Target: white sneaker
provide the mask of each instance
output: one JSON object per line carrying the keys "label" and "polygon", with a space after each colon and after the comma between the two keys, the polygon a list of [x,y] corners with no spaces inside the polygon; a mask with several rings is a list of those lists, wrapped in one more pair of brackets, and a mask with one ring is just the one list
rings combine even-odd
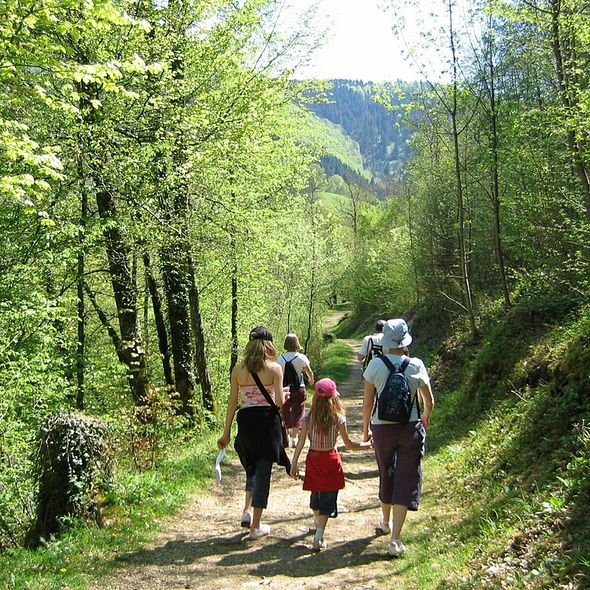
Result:
{"label": "white sneaker", "polygon": [[401,555],[406,551],[406,547],[398,540],[391,540],[389,544],[388,551],[388,555],[397,557]]}
{"label": "white sneaker", "polygon": [[252,513],[245,511],[242,516],[241,519],[241,527],[248,528],[250,528],[252,523]]}
{"label": "white sneaker", "polygon": [[378,528],[380,528],[384,534],[390,534],[391,532],[391,524],[386,522],[383,518],[384,517],[381,517]]}
{"label": "white sneaker", "polygon": [[270,534],[270,526],[268,525],[263,525],[265,524],[261,525],[259,529],[251,529],[249,535],[249,539],[254,540],[261,538]]}
{"label": "white sneaker", "polygon": [[315,539],[315,537],[313,542],[312,547],[314,551],[321,551],[319,550],[324,549],[328,546],[327,545],[322,537],[322,539]]}

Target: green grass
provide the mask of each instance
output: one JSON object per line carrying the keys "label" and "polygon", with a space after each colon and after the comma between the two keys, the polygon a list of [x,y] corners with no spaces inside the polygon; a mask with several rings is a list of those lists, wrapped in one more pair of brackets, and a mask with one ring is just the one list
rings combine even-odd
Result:
{"label": "green grass", "polygon": [[456,572],[437,586],[423,586],[427,588],[521,588],[532,589],[567,588],[571,590],[590,587],[590,519],[587,514],[590,501],[590,430],[583,419],[590,414],[589,383],[587,370],[589,326],[587,309],[552,322],[546,316],[541,324],[535,320],[536,314],[516,307],[504,317],[499,313],[487,327],[483,325],[479,341],[455,337],[455,347],[438,362],[434,380],[436,405],[431,428],[426,477],[438,478],[434,493],[436,500],[425,499],[426,509],[435,513],[440,505],[450,508],[451,526],[436,524],[431,531],[431,552],[436,553],[445,548],[447,559],[455,563]]}
{"label": "green grass", "polygon": [[316,381],[324,377],[328,377],[334,380],[337,384],[341,384],[347,379],[351,369],[351,363],[353,359],[353,353],[351,348],[347,344],[338,341],[329,344],[323,352],[321,369],[316,373],[315,377]]}
{"label": "green grass", "polygon": [[104,515],[108,523],[106,528],[90,527],[83,524],[74,525],[58,539],[50,539],[38,550],[12,549],[5,551],[0,558],[0,589],[5,590],[54,590],[58,588],[82,589],[92,586],[92,580],[97,579],[111,568],[115,557],[140,548],[157,533],[157,519],[174,513],[188,502],[191,494],[206,487],[211,481],[213,465],[217,451],[213,437],[209,435],[199,440],[186,440],[182,445],[176,444],[173,451],[161,460],[157,469],[140,472],[120,472],[112,489],[107,495]]}

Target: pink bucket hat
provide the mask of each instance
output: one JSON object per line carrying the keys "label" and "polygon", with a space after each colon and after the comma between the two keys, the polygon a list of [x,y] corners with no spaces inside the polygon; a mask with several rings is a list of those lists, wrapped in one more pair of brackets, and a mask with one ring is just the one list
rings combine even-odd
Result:
{"label": "pink bucket hat", "polygon": [[340,396],[339,392],[338,392],[336,383],[332,379],[328,378],[323,378],[316,382],[315,387],[315,394],[321,397],[327,397]]}

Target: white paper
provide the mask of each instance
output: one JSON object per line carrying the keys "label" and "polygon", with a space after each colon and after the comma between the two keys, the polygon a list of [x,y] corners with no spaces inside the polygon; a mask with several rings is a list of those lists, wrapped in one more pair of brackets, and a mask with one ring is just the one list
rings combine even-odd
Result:
{"label": "white paper", "polygon": [[226,453],[226,449],[224,447],[219,453],[216,460],[215,467],[215,474],[216,480],[218,484],[222,481],[222,476],[220,464],[224,457]]}

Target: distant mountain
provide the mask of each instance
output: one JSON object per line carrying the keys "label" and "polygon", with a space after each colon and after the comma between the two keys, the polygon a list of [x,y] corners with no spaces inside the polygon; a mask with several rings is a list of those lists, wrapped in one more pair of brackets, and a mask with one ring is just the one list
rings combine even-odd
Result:
{"label": "distant mountain", "polygon": [[[332,87],[327,93],[328,102],[308,103],[307,108],[319,117],[336,125],[347,135],[358,144],[364,167],[376,181],[385,178],[402,167],[403,163],[410,155],[410,149],[407,143],[412,134],[410,129],[403,125],[401,113],[386,108],[383,104],[375,101],[376,97],[385,91],[392,106],[400,106],[402,101],[399,92],[390,84],[378,85],[364,82],[338,79],[331,81]],[[360,173],[360,178],[364,176],[361,171],[352,167],[336,153],[331,150],[321,163],[328,175],[337,174],[346,179]],[[410,92],[409,86],[405,85],[404,92]]]}

